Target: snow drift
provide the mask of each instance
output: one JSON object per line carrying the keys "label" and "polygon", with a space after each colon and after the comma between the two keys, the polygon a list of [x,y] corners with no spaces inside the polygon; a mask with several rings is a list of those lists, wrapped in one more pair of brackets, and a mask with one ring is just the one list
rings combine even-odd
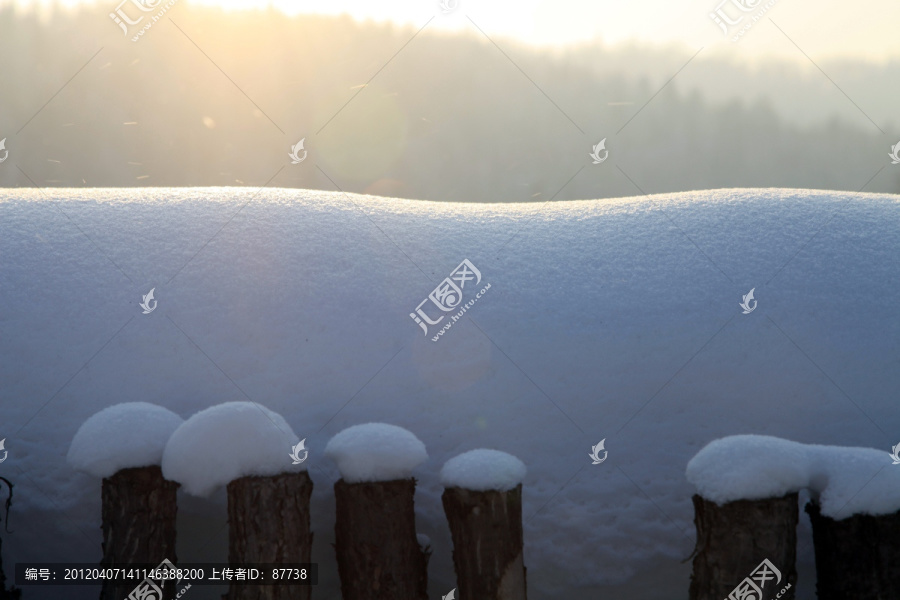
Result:
{"label": "snow drift", "polygon": [[[81,423],[98,411],[124,400],[157,403],[184,418],[223,402],[252,400],[281,415],[298,436],[278,448],[288,465],[291,444],[306,437],[313,491],[314,558],[320,563],[320,598],[339,593],[332,547],[336,464],[320,457],[328,439],[357,423],[387,422],[410,430],[427,446],[429,459],[416,468],[418,531],[431,539],[430,586],[435,598],[454,587],[450,536],[441,506],[440,467],[453,457],[475,448],[499,448],[522,459],[526,562],[530,598],[657,598],[686,593],[694,538],[687,463],[707,442],[734,434],[770,435],[801,443],[875,448],[885,452],[900,441],[900,321],[896,305],[900,266],[900,201],[897,196],[804,190],[719,190],[593,201],[487,205],[420,202],[301,190],[235,188],[191,189],[7,189],[0,195],[0,397],[8,458],[0,468],[16,484],[12,534],[3,534],[4,561],[100,559],[100,483],[60,461]],[[179,561],[226,560],[224,493],[205,500],[179,493]],[[417,306],[434,322],[456,298],[446,281],[466,258],[481,274],[481,282],[466,281],[459,308],[488,283],[492,286],[440,339],[430,341],[439,325],[416,324]],[[813,594],[808,519],[801,519],[799,599]],[[594,466],[586,454],[604,438],[608,459]],[[146,316],[138,305],[152,287],[158,306]],[[72,600],[97,597],[92,588],[66,588]],[[746,315],[738,304],[753,287],[756,309]]]}

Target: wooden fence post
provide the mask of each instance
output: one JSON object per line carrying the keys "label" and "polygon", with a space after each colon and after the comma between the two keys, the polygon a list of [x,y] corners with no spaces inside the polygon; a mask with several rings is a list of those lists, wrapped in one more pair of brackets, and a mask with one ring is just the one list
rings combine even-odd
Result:
{"label": "wooden fence post", "polygon": [[819,505],[812,501],[804,508],[810,516],[812,525],[817,577],[817,600],[843,600],[850,597],[856,600],[881,600],[889,598],[900,598],[900,512],[877,516],[855,514],[846,519],[836,520],[821,514]]}
{"label": "wooden fence post", "polygon": [[511,454],[491,449],[476,449],[461,454],[447,461],[441,471],[441,480],[445,488],[441,501],[450,527],[453,543],[453,559],[461,599],[476,598],[480,600],[526,600],[526,570],[523,557],[522,482],[527,471],[524,463]]}
{"label": "wooden fence post", "polygon": [[780,572],[778,582],[773,578],[761,582],[766,596],[772,597],[786,586],[791,586],[778,600],[789,600],[794,597],[794,587],[796,583],[796,530],[798,519],[798,493],[790,493],[782,497],[757,500],[739,500],[719,505],[698,495],[693,496],[697,537],[689,595],[690,600],[727,600],[736,587],[750,585],[745,582],[766,560]]}
{"label": "wooden fence post", "polygon": [[507,491],[474,491],[456,487],[446,488],[442,496],[443,507],[449,523],[453,542],[453,559],[460,597],[487,600],[526,600],[526,571],[523,560],[522,484],[512,489]]}
{"label": "wooden fence post", "polygon": [[[310,529],[310,500],[313,484],[306,471],[295,473],[285,473],[274,476],[248,476],[233,480],[227,485],[229,538],[229,564],[270,563],[310,563],[313,534]],[[311,585],[275,585],[259,586],[232,580],[226,600],[309,600],[311,596]]]}
{"label": "wooden fence post", "polygon": [[327,443],[324,454],[337,463],[341,476],[334,486],[336,506],[335,546],[343,600],[427,600],[427,564],[430,553],[420,547],[415,528],[414,497],[416,481],[411,475],[414,468],[427,459],[426,447],[413,433],[400,427],[383,423],[369,423],[350,427],[337,434]]}
{"label": "wooden fence post", "polygon": [[[167,476],[181,483],[186,493],[203,497],[225,485],[228,497],[229,563],[233,565],[304,563],[311,562],[310,500],[313,484],[306,471],[308,454],[304,447],[305,438],[296,445],[297,436],[281,415],[253,402],[227,402],[203,410],[193,415],[172,433],[163,452],[162,467]],[[230,600],[309,600],[311,591],[310,585],[249,585],[247,581],[231,578],[225,599]]]}
{"label": "wooden fence post", "polygon": [[[176,494],[179,485],[163,477],[160,467],[153,466],[122,469],[102,480],[102,530],[103,534],[101,567],[110,566],[124,566],[141,563],[157,565],[165,559],[177,564],[176,547],[176,515],[177,511]],[[134,582],[117,582],[105,579],[101,591],[101,600],[122,600],[135,588]],[[174,597],[174,581],[168,581],[162,588],[166,599]]]}
{"label": "wooden fence post", "polygon": [[427,600],[427,569],[428,555],[420,547],[416,536],[414,506],[415,478],[401,480],[349,483],[340,478],[335,484],[336,516],[335,543],[343,600]]}
{"label": "wooden fence post", "polygon": [[[124,567],[141,564],[154,569],[165,561],[176,563],[176,494],[179,484],[165,478],[159,465],[166,444],[170,436],[183,422],[180,416],[160,406],[144,402],[126,402],[104,408],[84,421],[72,439],[66,459],[73,468],[103,479],[101,488],[102,552],[101,567]],[[135,582],[103,579],[100,600],[122,600],[135,589]],[[174,582],[168,580],[162,587],[164,600],[175,598]]]}

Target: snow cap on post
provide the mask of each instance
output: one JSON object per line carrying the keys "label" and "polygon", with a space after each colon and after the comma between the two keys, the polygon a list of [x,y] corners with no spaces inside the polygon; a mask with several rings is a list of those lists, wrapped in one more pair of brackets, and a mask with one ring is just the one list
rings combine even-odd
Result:
{"label": "snow cap on post", "polygon": [[763,435],[737,435],[719,439],[709,443],[687,464],[686,475],[701,496],[718,504],[740,500],[755,500],[780,497],[804,489],[809,491],[812,499],[820,504],[822,515],[839,520],[858,514],[879,515],[890,514],[900,510],[900,470],[884,469],[892,463],[890,453],[869,448],[809,445]]}
{"label": "snow cap on post", "polygon": [[425,446],[412,432],[398,426],[382,423],[369,423],[350,427],[336,434],[327,444],[323,454],[335,461],[345,482],[352,483],[398,480],[411,477],[412,470],[428,458]]}
{"label": "snow cap on post", "polygon": [[461,454],[447,461],[441,471],[441,482],[446,487],[457,487],[475,491],[508,491],[519,485],[523,480],[526,474],[526,468],[523,462],[513,455],[501,451],[489,449],[476,449]]}
{"label": "snow cap on post", "polygon": [[869,448],[810,445],[806,448],[810,456],[810,497],[820,504],[822,515],[839,521],[857,514],[876,516],[892,514],[900,510],[900,469],[892,468],[892,457],[887,451]]}
{"label": "snow cap on post", "polygon": [[804,444],[769,436],[757,435],[737,435],[714,440],[697,453],[687,465],[686,476],[702,497],[718,504],[739,500],[755,500],[781,497],[789,493],[797,492],[809,485],[809,463],[807,450]]}
{"label": "snow cap on post", "polygon": [[163,453],[162,468],[164,477],[182,484],[184,490],[195,496],[208,496],[219,487],[244,476],[268,476],[307,469],[306,462],[293,466],[290,456],[291,448],[300,441],[283,417],[254,402],[229,402],[208,408],[193,415],[173,433]]}
{"label": "snow cap on post", "polygon": [[74,436],[67,455],[67,462],[74,468],[100,478],[107,478],[121,469],[160,465],[165,445],[174,431],[183,423],[183,419],[175,413],[158,405],[144,402],[131,402],[113,405],[94,414],[83,423]]}

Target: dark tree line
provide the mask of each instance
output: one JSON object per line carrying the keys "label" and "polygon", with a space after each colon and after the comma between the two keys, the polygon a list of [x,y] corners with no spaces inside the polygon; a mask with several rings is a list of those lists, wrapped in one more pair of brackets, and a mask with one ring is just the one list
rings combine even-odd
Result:
{"label": "dark tree line", "polygon": [[[426,29],[412,40],[415,29],[372,23],[358,23],[347,17],[288,17],[272,10],[235,14],[179,2],[135,44],[108,18],[114,4],[36,14],[7,6],[0,10],[0,79],[0,132],[12,159],[0,166],[0,186],[262,186],[321,188],[432,200],[495,202],[609,197],[723,187],[783,187],[900,192],[900,167],[892,167],[887,156],[895,129],[883,122],[884,135],[849,105],[832,119],[800,124],[780,109],[795,95],[801,112],[814,86],[800,78],[774,102],[748,99],[739,84],[710,100],[690,82],[705,81],[709,90],[724,67],[700,57],[654,97],[683,58],[665,50],[584,47],[553,53],[498,39],[509,59],[473,28],[457,36]],[[602,165],[591,165],[590,148],[604,137],[611,157]],[[291,166],[288,151],[302,138],[309,156],[302,164]]]}

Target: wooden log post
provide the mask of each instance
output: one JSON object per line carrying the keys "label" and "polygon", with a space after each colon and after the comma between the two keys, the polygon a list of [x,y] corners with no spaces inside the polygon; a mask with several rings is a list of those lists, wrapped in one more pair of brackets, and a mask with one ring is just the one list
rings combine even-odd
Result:
{"label": "wooden log post", "polygon": [[421,548],[416,535],[414,507],[415,478],[387,481],[348,483],[341,479],[334,485],[336,506],[335,546],[343,600],[427,600],[427,571],[428,553]]}
{"label": "wooden log post", "polygon": [[[183,422],[180,416],[165,408],[144,402],[128,402],[110,406],[94,414],[82,423],[72,440],[66,460],[75,469],[102,479],[101,487],[102,551],[101,567],[123,567],[140,565],[149,569],[155,569],[166,561],[173,565],[177,561],[175,544],[178,483],[164,475],[159,465],[165,447],[171,435]],[[101,588],[100,600],[120,600],[128,596],[135,588],[136,583],[104,579]],[[163,587],[163,600],[174,598],[174,582],[169,579]]]}
{"label": "wooden log post", "polygon": [[721,600],[730,598],[730,594],[740,585],[750,585],[745,582],[766,560],[780,572],[780,582],[770,577],[755,581],[763,589],[764,597],[773,597],[786,587],[790,586],[778,600],[792,600],[796,581],[796,529],[798,521],[798,493],[790,493],[782,497],[757,500],[739,500],[719,505],[698,495],[693,496],[697,542],[694,556],[689,595],[690,600]]}
{"label": "wooden log post", "polygon": [[[232,569],[291,563],[309,563],[311,558],[310,501],[312,485],[304,463],[308,457],[304,439],[295,444],[297,436],[282,416],[254,402],[227,402],[203,410],[193,415],[172,433],[162,454],[162,467],[167,476],[182,484],[186,493],[204,497],[222,486],[226,486],[229,535],[228,559]],[[294,600],[310,598],[310,586],[254,584],[249,579],[237,579],[238,571],[229,581],[229,591],[222,597],[228,600]]]}
{"label": "wooden log post", "polygon": [[[123,567],[133,564],[150,564],[154,568],[166,559],[177,565],[176,546],[176,515],[177,511],[176,494],[179,484],[164,479],[160,466],[153,466],[122,469],[102,480],[102,544],[103,556],[100,567]],[[101,600],[123,600],[135,587],[134,582],[117,582],[104,580],[101,591]],[[174,598],[175,586],[174,581],[169,581],[162,587],[165,599]]]}
{"label": "wooden log post", "polygon": [[[229,564],[288,563],[310,563],[313,537],[310,527],[310,500],[313,484],[306,470],[294,473],[284,473],[274,476],[248,476],[233,480],[227,486],[229,538]],[[224,599],[229,600],[310,600],[312,587],[308,585],[255,585],[232,580]]]}
{"label": "wooden log post", "polygon": [[455,487],[446,488],[442,496],[443,507],[449,523],[453,542],[453,558],[460,598],[476,598],[480,600],[526,600],[526,572],[523,559],[522,484],[508,491],[476,491]]}
{"label": "wooden log post", "polygon": [[335,435],[326,446],[324,454],[336,462],[342,477],[334,485],[336,505],[335,546],[343,600],[427,600],[427,565],[430,552],[420,547],[415,525],[414,498],[416,481],[411,475],[413,469],[427,459],[426,447],[412,432],[397,426],[383,423],[368,423],[350,427]]}
{"label": "wooden log post", "polygon": [[858,514],[839,520],[822,515],[819,505],[811,501],[804,509],[811,517],[817,577],[817,599],[822,600],[843,600],[849,598],[856,600],[882,600],[890,598],[900,598],[900,512],[878,516]]}

